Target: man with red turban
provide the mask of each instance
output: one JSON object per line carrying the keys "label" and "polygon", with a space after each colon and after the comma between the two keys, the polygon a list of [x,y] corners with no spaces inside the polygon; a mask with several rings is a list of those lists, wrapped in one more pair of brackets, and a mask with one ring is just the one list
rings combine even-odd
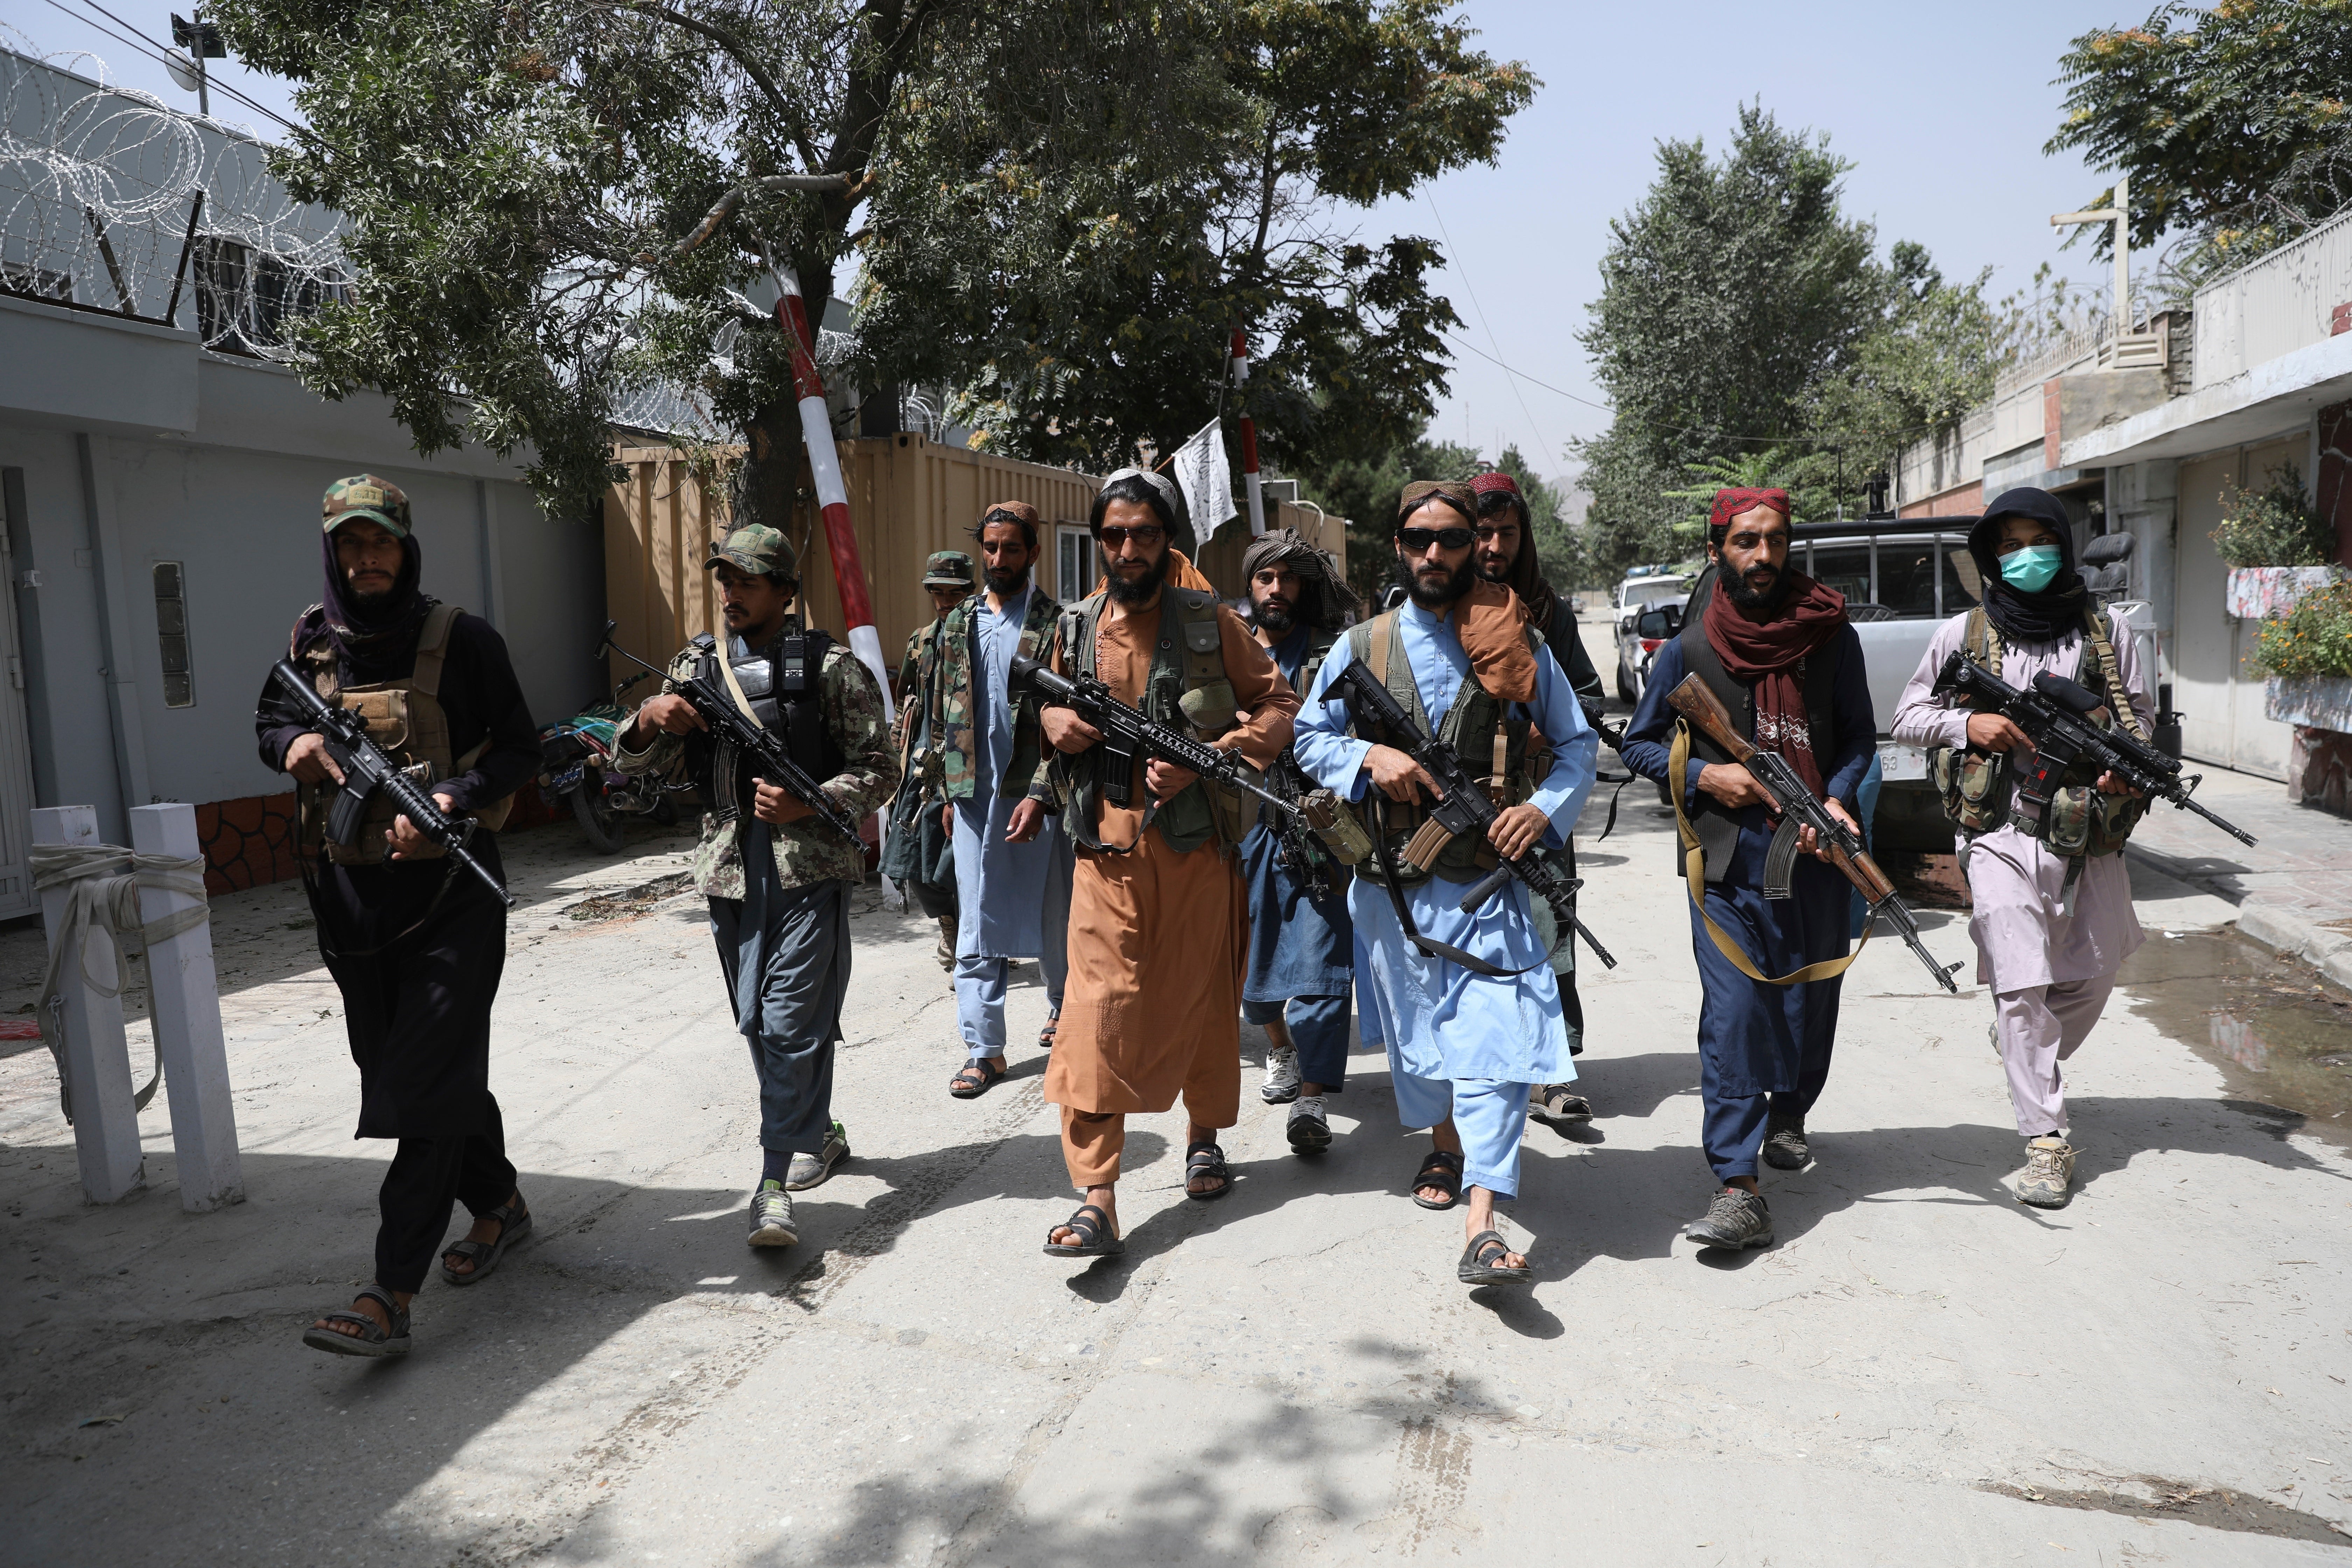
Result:
{"label": "man with red turban", "polygon": [[[1790,505],[1783,489],[1727,489],[1717,492],[1709,520],[1708,550],[1718,584],[1701,612],[1655,654],[1652,678],[1620,752],[1633,771],[1670,785],[1682,833],[1694,947],[1704,991],[1698,1026],[1706,1153],[1719,1187],[1707,1215],[1685,1231],[1704,1247],[1759,1247],[1774,1239],[1769,1211],[1757,1186],[1759,1155],[1781,1169],[1801,1168],[1810,1156],[1804,1121],[1826,1083],[1852,929],[1848,883],[1818,858],[1798,860],[1787,899],[1765,897],[1765,854],[1778,825],[1750,773],[1681,721],[1665,699],[1689,674],[1698,677],[1758,748],[1778,752],[1841,819],[1853,825],[1856,793],[1874,754],[1876,731],[1860,643],[1847,620],[1844,597],[1790,565]],[[1809,829],[1799,845],[1819,856]]]}

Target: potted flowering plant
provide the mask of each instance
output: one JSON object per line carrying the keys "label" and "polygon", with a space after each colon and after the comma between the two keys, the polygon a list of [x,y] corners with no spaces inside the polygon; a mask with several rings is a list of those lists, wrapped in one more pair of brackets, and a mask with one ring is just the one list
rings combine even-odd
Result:
{"label": "potted flowering plant", "polygon": [[2255,662],[2267,672],[2264,706],[2270,718],[2296,726],[2288,768],[2290,798],[2344,815],[2352,815],[2352,581],[2339,579],[2302,595],[2285,614],[2264,619],[2254,653]]}
{"label": "potted flowering plant", "polygon": [[2331,565],[2337,546],[2334,524],[2305,499],[2299,469],[2289,463],[2271,471],[2271,485],[2261,492],[2222,496],[2226,516],[2210,536],[2221,559],[2229,565],[2226,609],[2231,616],[2257,620],[2290,611],[2302,595],[2341,576],[2341,569]]}

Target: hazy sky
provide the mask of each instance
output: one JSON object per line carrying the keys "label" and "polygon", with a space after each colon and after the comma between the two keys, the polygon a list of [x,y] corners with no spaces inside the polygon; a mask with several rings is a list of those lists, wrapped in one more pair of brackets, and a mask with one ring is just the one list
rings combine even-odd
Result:
{"label": "hazy sky", "polygon": [[[1846,210],[1876,222],[1882,247],[1905,238],[1924,242],[1948,278],[1992,266],[1996,295],[2024,287],[2043,260],[2085,285],[2105,278],[2082,245],[2062,254],[2048,215],[2081,205],[2108,184],[2073,156],[2045,157],[2040,150],[2060,118],[2054,62],[2074,36],[2144,18],[2155,0],[1995,0],[1963,9],[1879,4],[1570,4],[1475,0],[1462,8],[1491,54],[1528,62],[1544,86],[1514,123],[1497,165],[1454,173],[1412,201],[1386,204],[1363,221],[1366,235],[1444,232],[1452,264],[1440,282],[1466,323],[1433,433],[1496,454],[1498,443],[1518,445],[1539,468],[1560,472],[1565,442],[1605,428],[1607,413],[1561,394],[1599,401],[1576,333],[1594,296],[1610,220],[1635,204],[1652,178],[1657,141],[1700,136],[1721,147],[1740,102],[1757,98],[1786,125],[1828,131],[1832,148],[1857,165],[1846,179]],[[114,79],[193,109],[194,96],[173,85],[162,67],[99,31],[91,0],[0,0],[0,17],[42,53],[85,48],[104,58]],[[170,2],[94,0],[152,39],[169,40]],[[284,85],[216,60],[221,78],[280,113],[292,113]],[[267,118],[217,95],[215,113],[272,132]],[[1559,392],[1515,379],[1472,350],[1484,351]]]}

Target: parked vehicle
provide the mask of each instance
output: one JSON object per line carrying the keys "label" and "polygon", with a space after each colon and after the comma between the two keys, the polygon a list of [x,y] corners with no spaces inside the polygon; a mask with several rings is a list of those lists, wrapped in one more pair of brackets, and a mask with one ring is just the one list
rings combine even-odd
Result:
{"label": "parked vehicle", "polygon": [[1615,590],[1612,611],[1617,647],[1616,693],[1622,701],[1638,702],[1646,655],[1636,623],[1643,611],[1671,605],[1678,615],[1693,585],[1689,578],[1673,573],[1654,571],[1632,574]]}
{"label": "parked vehicle", "polygon": [[[613,702],[603,702],[541,730],[542,772],[538,782],[544,795],[566,800],[591,847],[606,853],[616,852],[625,846],[625,817],[647,815],[667,827],[678,820],[674,796],[693,790],[693,785],[662,785],[652,780],[625,776],[611,766],[618,728],[628,720],[628,710]],[[615,700],[646,677],[640,676],[614,689]]]}
{"label": "parked vehicle", "polygon": [[1621,641],[1618,682],[1622,699],[1638,704],[1645,692],[1657,648],[1681,632],[1685,610],[1683,603],[1668,602],[1651,605],[1636,614],[1632,636]]}

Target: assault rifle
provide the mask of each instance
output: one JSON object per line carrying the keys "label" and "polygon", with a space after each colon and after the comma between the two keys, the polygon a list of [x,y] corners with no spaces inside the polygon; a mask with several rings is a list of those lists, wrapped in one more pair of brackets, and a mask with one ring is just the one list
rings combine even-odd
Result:
{"label": "assault rifle", "polygon": [[1104,800],[1120,806],[1131,804],[1131,763],[1139,754],[1180,766],[1224,787],[1251,795],[1286,819],[1299,816],[1299,806],[1260,784],[1255,773],[1236,752],[1216,748],[1157,721],[1118,699],[1101,680],[1091,677],[1064,677],[1033,658],[1015,657],[1010,667],[1010,685],[1034,692],[1040,706],[1066,707],[1103,734],[1103,749],[1114,762],[1099,777]]}
{"label": "assault rifle", "polygon": [[2092,779],[2108,772],[2136,790],[2196,814],[2251,847],[2257,839],[2189,798],[2203,775],[2182,776],[2181,762],[2122,728],[2100,729],[2087,716],[2104,705],[2102,698],[2073,680],[2047,672],[2035,677],[2031,691],[2013,689],[1962,649],[1955,651],[1942,667],[1934,690],[1939,695],[1950,690],[1981,704],[1978,711],[1996,711],[2023,729],[2035,751],[2017,772],[2015,814],[2033,826],[2044,822],[2054,793],[2071,772],[2085,773]]}
{"label": "assault rifle", "polygon": [[[1500,811],[1483,784],[1472,775],[1452,746],[1423,732],[1391,692],[1361,663],[1350,659],[1334,681],[1358,718],[1369,718],[1385,732],[1389,743],[1411,755],[1438,785],[1440,798],[1429,808],[1429,819],[1444,835],[1423,846],[1421,834],[1405,852],[1423,870],[1427,865],[1416,857],[1416,847],[1424,847],[1430,863],[1447,840],[1469,834],[1483,841]],[[1549,905],[1560,927],[1581,938],[1606,967],[1614,968],[1616,961],[1576,915],[1576,895],[1582,882],[1563,873],[1539,843],[1515,858],[1505,859],[1460,901],[1464,913],[1483,906],[1507,880],[1516,878]],[[1450,950],[1438,954],[1479,973],[1502,975],[1491,965]],[[1388,881],[1407,933],[1412,935],[1391,873]],[[1443,946],[1413,934],[1415,946]],[[1385,836],[1377,840],[1384,858],[1387,852]]]}
{"label": "assault rifle", "polygon": [[812,810],[814,816],[851,844],[863,846],[857,821],[836,805],[819,784],[791,755],[785,737],[743,712],[722,682],[699,673],[680,679],[617,647],[611,637],[618,623],[607,620],[604,637],[593,658],[613,651],[668,680],[674,694],[685,698],[705,722],[714,739],[728,743],[751,760],[755,776],[781,788]]}
{"label": "assault rifle", "polygon": [[[1767,851],[1764,890],[1768,900],[1789,899],[1801,828],[1811,827],[1827,858],[1864,897],[1873,919],[1885,918],[1948,993],[1958,993],[1950,974],[1960,966],[1942,966],[1923,944],[1916,919],[1896,893],[1889,879],[1869,856],[1861,836],[1831,813],[1780,752],[1758,749],[1738,733],[1724,705],[1696,675],[1688,676],[1665,698],[1669,705],[1728,756],[1744,766],[1767,796],[1769,807],[1782,819]],[[1680,781],[1670,781],[1669,787],[1680,789]]]}
{"label": "assault rifle", "polygon": [[454,863],[471,872],[509,910],[518,902],[503,885],[467,847],[476,825],[471,819],[455,820],[442,811],[425,790],[367,736],[368,721],[358,711],[325,702],[302,672],[284,658],[274,663],[271,676],[301,712],[310,729],[322,737],[327,753],[343,777],[327,808],[325,836],[345,847],[352,847],[362,828],[371,800],[380,790],[425,837],[440,847]]}
{"label": "assault rifle", "polygon": [[1272,825],[1278,847],[1278,859],[1314,897],[1343,897],[1346,891],[1348,871],[1318,837],[1318,831],[1330,826],[1328,791],[1318,797],[1316,784],[1299,766],[1293,752],[1286,750],[1265,773],[1268,785],[1293,804],[1297,815],[1277,815]]}

